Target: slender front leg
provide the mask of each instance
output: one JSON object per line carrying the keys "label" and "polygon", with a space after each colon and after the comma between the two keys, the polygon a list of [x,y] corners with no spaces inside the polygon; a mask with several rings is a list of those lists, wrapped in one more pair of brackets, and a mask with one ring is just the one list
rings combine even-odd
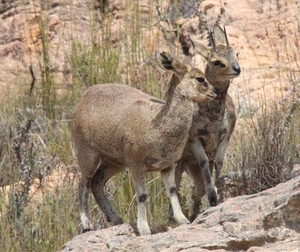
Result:
{"label": "slender front leg", "polygon": [[216,206],[217,204],[217,195],[213,184],[209,167],[209,161],[207,156],[202,145],[198,139],[195,139],[192,144],[192,149],[195,156],[201,168],[202,172],[205,189],[209,202],[211,206]]}
{"label": "slender front leg", "polygon": [[197,160],[193,157],[193,162],[190,161],[185,167],[185,169],[190,177],[192,178],[193,182],[193,193],[191,197],[191,201],[189,205],[189,219],[192,221],[197,217],[200,212],[201,204],[202,197],[206,194],[205,189],[203,178],[203,176]]}
{"label": "slender front leg", "polygon": [[137,169],[131,169],[131,173],[135,189],[136,194],[136,198],[138,206],[138,210],[137,227],[140,235],[147,235],[151,234],[151,231],[148,224],[147,219],[147,210],[146,206],[148,195],[146,184],[146,173],[142,172],[141,172]]}
{"label": "slender front leg", "polygon": [[164,184],[165,185],[167,194],[170,199],[170,200],[173,210],[175,220],[180,224],[188,224],[190,223],[188,219],[186,218],[182,212],[179,202],[177,194],[176,186],[175,181],[175,164],[174,166],[163,170],[161,170],[161,177]]}
{"label": "slender front leg", "polygon": [[215,172],[215,181],[217,181],[219,179],[224,158],[227,147],[229,142],[227,138],[225,137],[221,143],[219,144],[215,158],[215,164],[214,162]]}
{"label": "slender front leg", "polygon": [[[180,189],[180,185],[182,178],[182,177],[184,170],[184,162],[181,158],[181,160],[179,160],[176,166],[175,171],[175,182],[177,191],[177,195],[180,200],[180,193],[179,195]],[[169,205],[169,210],[168,212],[170,216],[174,216],[174,213],[171,205]]]}

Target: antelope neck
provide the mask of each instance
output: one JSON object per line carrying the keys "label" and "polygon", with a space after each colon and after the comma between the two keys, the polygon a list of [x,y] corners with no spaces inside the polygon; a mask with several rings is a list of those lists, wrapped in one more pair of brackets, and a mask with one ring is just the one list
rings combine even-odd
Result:
{"label": "antelope neck", "polygon": [[215,120],[224,115],[226,106],[225,105],[228,89],[230,85],[230,81],[216,81],[215,75],[207,66],[205,73],[206,73],[206,77],[210,83],[214,86],[217,96],[214,100],[207,102],[206,102],[199,104],[199,112],[200,114],[204,114],[209,118],[212,120]]}
{"label": "antelope neck", "polygon": [[166,95],[166,103],[161,110],[157,115],[153,121],[154,125],[158,126],[161,124],[167,123],[167,121],[172,121],[174,122],[170,125],[174,128],[174,124],[183,125],[186,127],[186,123],[187,123],[191,120],[193,113],[193,102],[182,95],[181,90],[180,92],[179,82],[172,78],[175,82],[170,84],[170,86],[167,94]]}

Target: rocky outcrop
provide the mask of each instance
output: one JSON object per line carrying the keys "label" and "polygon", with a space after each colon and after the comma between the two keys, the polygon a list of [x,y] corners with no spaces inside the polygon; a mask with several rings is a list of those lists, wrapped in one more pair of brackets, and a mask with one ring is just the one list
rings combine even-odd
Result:
{"label": "rocky outcrop", "polygon": [[[127,44],[133,27],[137,27],[140,35],[140,46],[137,50],[143,51],[146,56],[152,55],[157,50],[167,50],[169,45],[162,38],[162,32],[164,28],[169,37],[173,33],[169,31],[173,29],[165,25],[173,21],[179,25],[182,33],[196,34],[206,42],[206,33],[199,29],[199,17],[195,9],[194,1],[188,1],[191,7],[181,15],[177,11],[173,12],[168,1],[163,1],[159,7],[150,1],[138,1],[126,2],[118,0],[104,1],[109,18],[103,18],[103,8],[99,5],[103,1],[95,0],[91,1],[81,0],[52,0],[46,5],[38,5],[44,1],[22,0],[11,0],[0,3],[0,65],[0,85],[1,93],[9,87],[14,87],[23,84],[26,80],[30,83],[31,77],[28,66],[32,65],[37,79],[44,68],[50,66],[55,75],[57,85],[61,86],[72,84],[71,69],[69,59],[72,48],[72,41],[77,41],[83,44],[91,44],[92,24],[95,20],[95,28],[99,32],[98,36],[101,43],[101,25],[109,28],[109,38],[112,44]],[[300,44],[297,34],[299,30],[300,16],[300,1],[282,0],[270,1],[233,0],[231,1],[207,0],[201,2],[199,9],[202,21],[211,26],[217,21],[218,15],[222,12],[220,23],[226,25],[230,42],[239,54],[240,64],[242,68],[242,75],[234,80],[229,90],[237,105],[238,114],[242,116],[255,111],[259,105],[259,101],[267,94],[285,99],[299,86],[299,78],[295,76],[289,76],[287,72],[295,73],[298,67],[299,57],[298,49]],[[42,57],[41,26],[45,28],[48,36],[49,46],[49,62],[44,62]],[[203,61],[201,57],[197,55],[191,63],[200,66]],[[133,8],[139,8],[139,17],[133,17]],[[92,14],[93,4],[96,11],[95,17]],[[124,48],[124,58],[128,57],[128,53]],[[291,81],[295,83],[294,87],[289,86]],[[161,12],[158,16],[157,8]],[[174,35],[170,40],[174,41]]]}
{"label": "rocky outcrop", "polygon": [[100,230],[88,232],[78,236],[63,246],[61,252],[74,251],[72,252],[95,251],[158,251],[163,252],[185,251],[189,252],[210,251],[252,251],[276,252],[289,251],[299,251],[300,245],[300,176],[281,184],[275,187],[254,195],[231,198],[218,206],[210,208],[196,218],[196,219],[191,225],[182,225],[166,232],[145,236],[136,236],[133,228],[128,224],[122,225]]}
{"label": "rocky outcrop", "polygon": [[[49,67],[54,76],[57,87],[64,88],[73,83],[71,72],[70,59],[72,52],[72,43],[79,43],[84,46],[91,46],[92,42],[92,37],[102,46],[103,35],[113,45],[122,43],[122,45],[128,42],[132,33],[132,27],[139,27],[140,41],[144,51],[154,52],[157,45],[157,36],[152,36],[152,30],[155,35],[157,32],[157,27],[150,28],[148,23],[150,16],[155,15],[156,10],[152,4],[146,1],[135,1],[131,3],[118,0],[109,1],[91,0],[93,1],[81,0],[65,0],[39,1],[29,0],[25,1],[21,0],[10,0],[0,2],[0,66],[0,93],[3,93],[12,88],[17,88],[27,82],[29,86],[32,77],[28,68],[32,66],[35,77],[39,79],[44,69]],[[140,9],[139,24],[135,24],[137,17],[132,17],[134,8]],[[44,52],[44,48],[49,54],[49,58],[45,63]],[[125,60],[129,53],[124,52]],[[100,3],[105,3],[103,7]],[[106,8],[105,12],[102,8]]]}
{"label": "rocky outcrop", "polygon": [[[292,88],[289,81],[292,80],[287,77],[287,72],[293,72],[298,68],[297,64],[299,55],[298,50],[300,41],[297,37],[299,30],[300,17],[299,13],[300,7],[300,1],[281,0],[277,1],[252,1],[248,0],[232,1],[223,1],[207,0],[202,2],[199,9],[202,15],[202,20],[197,17],[180,19],[176,22],[181,25],[183,34],[196,34],[198,38],[205,43],[208,35],[199,28],[199,23],[207,24],[210,28],[220,18],[220,25],[226,25],[226,29],[228,34],[230,43],[239,54],[239,62],[242,69],[241,77],[234,79],[230,87],[229,92],[235,101],[238,116],[243,117],[248,116],[256,112],[262,105],[263,99],[279,101],[282,103],[294,94],[299,91],[299,78],[293,75],[292,79],[295,84]],[[201,57],[196,55],[191,62],[195,65],[202,67],[205,63]]]}
{"label": "rocky outcrop", "polygon": [[[87,41],[90,32],[89,13],[90,3],[84,0],[66,1],[68,0],[56,1],[31,1],[11,0],[0,3],[0,20],[1,18],[0,30],[1,34],[0,39],[0,87],[3,93],[10,88],[18,88],[18,84],[24,84],[28,80],[29,84],[31,77],[29,67],[33,65],[33,70],[37,78],[39,78],[44,67],[51,67],[51,71],[57,73],[57,82],[60,84],[68,84],[66,76],[62,77],[66,72],[70,72],[70,67],[68,62],[68,58],[70,53],[72,41],[81,35],[80,41],[84,44],[91,41]],[[43,47],[49,47],[49,62],[44,62],[43,55]],[[46,41],[47,45],[43,44],[42,39],[43,35]]]}

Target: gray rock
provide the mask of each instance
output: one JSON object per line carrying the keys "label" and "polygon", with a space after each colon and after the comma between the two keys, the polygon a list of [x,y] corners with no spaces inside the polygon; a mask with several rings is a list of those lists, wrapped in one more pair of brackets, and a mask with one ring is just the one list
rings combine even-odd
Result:
{"label": "gray rock", "polygon": [[78,236],[64,245],[61,251],[64,252],[71,251],[75,252],[84,251],[157,251],[165,252],[182,251],[188,252],[201,251],[268,251],[272,252],[293,251],[298,252],[300,247],[300,214],[299,210],[300,200],[300,176],[267,190],[257,194],[236,197],[228,199],[223,203],[215,207],[210,208],[196,218],[192,224],[188,225],[181,225],[166,232],[145,236],[136,236],[134,230],[129,224],[125,224],[105,229],[89,232]]}

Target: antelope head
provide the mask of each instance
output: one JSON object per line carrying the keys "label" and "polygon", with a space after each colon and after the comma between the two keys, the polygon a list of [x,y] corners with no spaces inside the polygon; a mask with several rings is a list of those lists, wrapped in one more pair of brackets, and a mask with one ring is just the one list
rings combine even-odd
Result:
{"label": "antelope head", "polygon": [[238,61],[238,55],[235,51],[231,46],[228,39],[225,26],[224,27],[224,31],[219,25],[215,25],[212,32],[210,29],[208,30],[209,36],[210,41],[212,46],[207,46],[196,40],[197,39],[190,38],[195,50],[207,60],[207,66],[210,70],[212,72],[218,77],[223,80],[229,80],[239,76],[241,71]]}

